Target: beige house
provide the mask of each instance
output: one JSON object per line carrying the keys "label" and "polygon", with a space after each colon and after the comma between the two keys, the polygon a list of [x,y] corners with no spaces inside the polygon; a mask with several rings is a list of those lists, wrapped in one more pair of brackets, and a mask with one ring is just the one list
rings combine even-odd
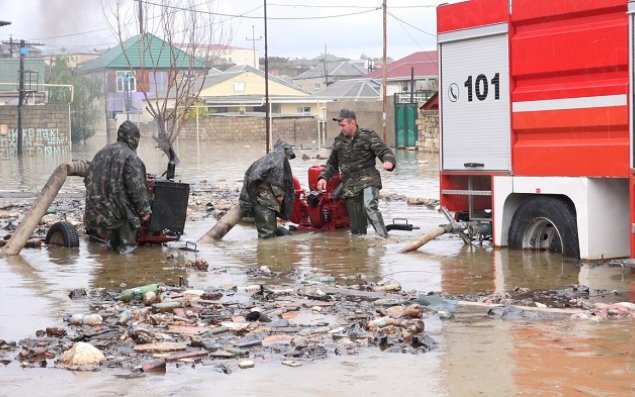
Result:
{"label": "beige house", "polygon": [[75,68],[89,61],[99,58],[102,54],[95,52],[90,53],[63,53],[51,55],[48,55],[44,58],[47,65],[51,65],[56,57],[59,56],[66,57],[68,60],[68,67]]}
{"label": "beige house", "polygon": [[[199,98],[204,101],[206,106],[211,113],[234,113],[265,112],[265,77],[264,72],[248,66],[235,66],[224,72],[206,76],[204,87],[200,93]],[[273,76],[269,76],[268,84],[270,111],[277,114],[292,115],[317,116],[319,111],[318,101],[309,98],[309,93],[298,86]]]}

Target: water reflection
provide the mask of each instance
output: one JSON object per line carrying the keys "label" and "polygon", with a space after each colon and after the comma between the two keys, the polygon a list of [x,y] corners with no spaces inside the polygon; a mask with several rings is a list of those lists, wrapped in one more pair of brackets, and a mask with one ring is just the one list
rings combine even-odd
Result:
{"label": "water reflection", "polygon": [[379,266],[385,251],[384,242],[371,236],[362,237],[358,236],[351,236],[347,231],[339,231],[331,233],[313,233],[301,234],[277,241],[259,241],[257,249],[257,260],[259,264],[266,264],[276,271],[287,271],[295,269],[303,272],[317,274],[331,274],[337,276],[349,276],[362,273],[372,277],[379,273]]}
{"label": "water reflection", "polygon": [[[217,143],[202,141],[197,145],[196,141],[178,139],[175,145],[180,162],[176,169],[176,179],[190,183],[206,180],[210,182],[229,181],[238,183],[242,181],[244,172],[253,161],[265,154],[264,148],[259,145],[241,144],[218,145]],[[60,154],[22,157],[22,164],[14,157],[0,159],[0,177],[4,183],[2,189],[35,192],[39,191],[58,165],[71,160],[91,160],[96,152],[106,144],[105,137],[96,136],[89,139],[84,143],[74,144],[72,154]],[[438,155],[434,153],[426,153],[397,149],[396,154],[398,165],[394,172],[382,172],[385,191],[422,197],[438,198]],[[149,174],[161,175],[166,171],[168,159],[157,147],[152,137],[142,136],[138,150],[139,157],[145,162]],[[330,152],[326,149],[305,149],[297,151],[297,158],[291,162],[293,173],[298,176],[304,187],[308,188],[308,168],[313,165],[326,163],[324,159]],[[61,191],[83,191],[83,179],[74,177],[67,179]]]}
{"label": "water reflection", "polygon": [[178,285],[182,283],[187,286],[187,274],[184,259],[177,256],[167,256],[161,252],[161,248],[155,247],[138,247],[132,255],[116,255],[103,244],[87,244],[87,258],[93,262],[91,273],[90,288],[97,288],[120,289],[124,286],[130,287],[154,283],[164,283],[168,285]]}
{"label": "water reflection", "polygon": [[635,374],[635,357],[631,347],[635,342],[635,338],[629,329],[635,325],[635,321],[598,323],[575,320],[529,322],[517,322],[486,319],[485,311],[480,313],[466,314],[456,321],[446,323],[442,332],[444,340],[442,348],[446,353],[441,365],[446,374],[442,382],[450,396],[490,395],[497,396],[525,395],[540,396],[607,395],[616,396],[633,395],[632,378]]}
{"label": "water reflection", "polygon": [[541,251],[528,251],[471,247],[463,245],[455,254],[439,258],[441,265],[441,291],[449,294],[504,293],[519,288],[526,288],[542,291],[562,289],[578,284],[587,286],[592,290],[602,289],[619,293],[624,301],[633,300],[632,291],[635,284],[635,274],[621,271],[620,267],[607,265],[577,264],[563,259],[560,254]]}
{"label": "water reflection", "polygon": [[46,247],[48,258],[52,264],[63,266],[67,266],[75,264],[79,260],[80,256],[80,250],[78,247],[70,248],[52,246],[50,247]]}
{"label": "water reflection", "polygon": [[[3,303],[0,307],[0,339],[15,340],[26,337],[34,337],[35,331],[49,326],[53,323],[58,323],[64,314],[82,305],[68,300],[67,289],[61,286],[72,285],[72,276],[74,272],[69,268],[59,268],[51,267],[43,256],[36,255],[29,258],[20,255],[0,259],[0,276],[3,281],[3,286],[0,290],[0,299]],[[67,269],[72,271],[66,273]]]}
{"label": "water reflection", "polygon": [[635,375],[635,355],[632,350],[635,340],[635,336],[626,329],[635,325],[634,321],[628,321],[624,324],[595,324],[587,322],[554,323],[537,325],[533,323],[515,324],[511,327],[510,337],[513,341],[515,347],[511,356],[516,365],[513,371],[513,375],[521,392],[537,396],[602,395],[626,396],[635,393],[632,380]]}
{"label": "water reflection", "polygon": [[57,165],[70,160],[70,154],[55,154],[45,155],[24,156],[20,157],[14,156],[0,159],[0,178],[3,182],[2,190],[9,190],[35,192],[39,191]]}

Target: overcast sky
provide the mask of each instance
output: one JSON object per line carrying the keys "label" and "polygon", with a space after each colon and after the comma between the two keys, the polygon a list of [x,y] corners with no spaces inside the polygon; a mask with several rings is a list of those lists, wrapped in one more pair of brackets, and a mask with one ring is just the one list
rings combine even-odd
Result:
{"label": "overcast sky", "polygon": [[[322,54],[326,48],[328,53],[358,60],[362,54],[372,57],[381,57],[383,42],[383,19],[380,0],[267,0],[267,39],[269,56],[312,58]],[[24,39],[50,46],[63,46],[71,50],[87,50],[108,48],[116,45],[117,41],[105,18],[104,5],[112,7],[116,0],[0,0],[0,20],[11,22],[8,26],[0,27],[0,39],[7,41],[11,35],[14,40]],[[417,51],[436,49],[436,4],[455,1],[441,0],[387,0],[388,10],[387,22],[388,56],[397,59]],[[219,14],[216,19],[224,34],[223,43],[238,47],[251,48],[254,44],[260,56],[264,56],[264,0],[216,0],[209,10]],[[134,0],[119,0],[132,4]],[[206,3],[201,0],[195,4]]]}

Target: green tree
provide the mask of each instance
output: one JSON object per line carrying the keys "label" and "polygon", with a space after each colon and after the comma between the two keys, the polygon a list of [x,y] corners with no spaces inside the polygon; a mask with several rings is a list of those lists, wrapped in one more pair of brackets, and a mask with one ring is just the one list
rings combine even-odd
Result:
{"label": "green tree", "polygon": [[100,110],[96,101],[102,94],[102,84],[101,80],[85,76],[79,76],[74,73],[74,69],[70,65],[68,56],[63,55],[54,57],[51,65],[48,80],[48,84],[73,85],[72,98],[71,91],[67,89],[56,89],[51,86],[49,99],[49,103],[58,104],[70,104],[71,118],[71,138],[73,142],[77,142],[84,141],[95,134],[99,119],[103,114]]}

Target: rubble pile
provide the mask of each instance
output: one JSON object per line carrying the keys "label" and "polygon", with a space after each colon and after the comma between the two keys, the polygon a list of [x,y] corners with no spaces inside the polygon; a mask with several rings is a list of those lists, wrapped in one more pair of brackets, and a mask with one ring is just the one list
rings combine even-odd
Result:
{"label": "rubble pile", "polygon": [[577,317],[584,319],[595,319],[599,320],[604,319],[635,319],[635,303],[629,302],[619,302],[611,304],[603,303],[595,303],[589,312],[580,315]]}
{"label": "rubble pile", "polygon": [[44,367],[53,365],[74,370],[95,370],[101,368],[117,368],[140,372],[167,368],[165,364],[188,365],[207,364],[216,365],[222,372],[229,373],[232,367],[249,368],[260,362],[275,360],[292,367],[334,355],[356,355],[360,349],[375,346],[387,352],[420,353],[436,348],[436,342],[425,333],[425,309],[413,301],[414,297],[402,292],[386,292],[381,289],[388,285],[394,290],[399,284],[374,285],[376,292],[369,285],[354,289],[306,279],[302,284],[273,286],[253,285],[240,288],[233,286],[201,289],[153,284],[116,293],[108,290],[93,290],[84,294],[74,289],[68,296],[90,300],[90,313],[67,314],[63,326],[52,326],[36,332],[36,337],[14,342],[0,341],[0,357],[5,364],[15,360],[25,367]]}

